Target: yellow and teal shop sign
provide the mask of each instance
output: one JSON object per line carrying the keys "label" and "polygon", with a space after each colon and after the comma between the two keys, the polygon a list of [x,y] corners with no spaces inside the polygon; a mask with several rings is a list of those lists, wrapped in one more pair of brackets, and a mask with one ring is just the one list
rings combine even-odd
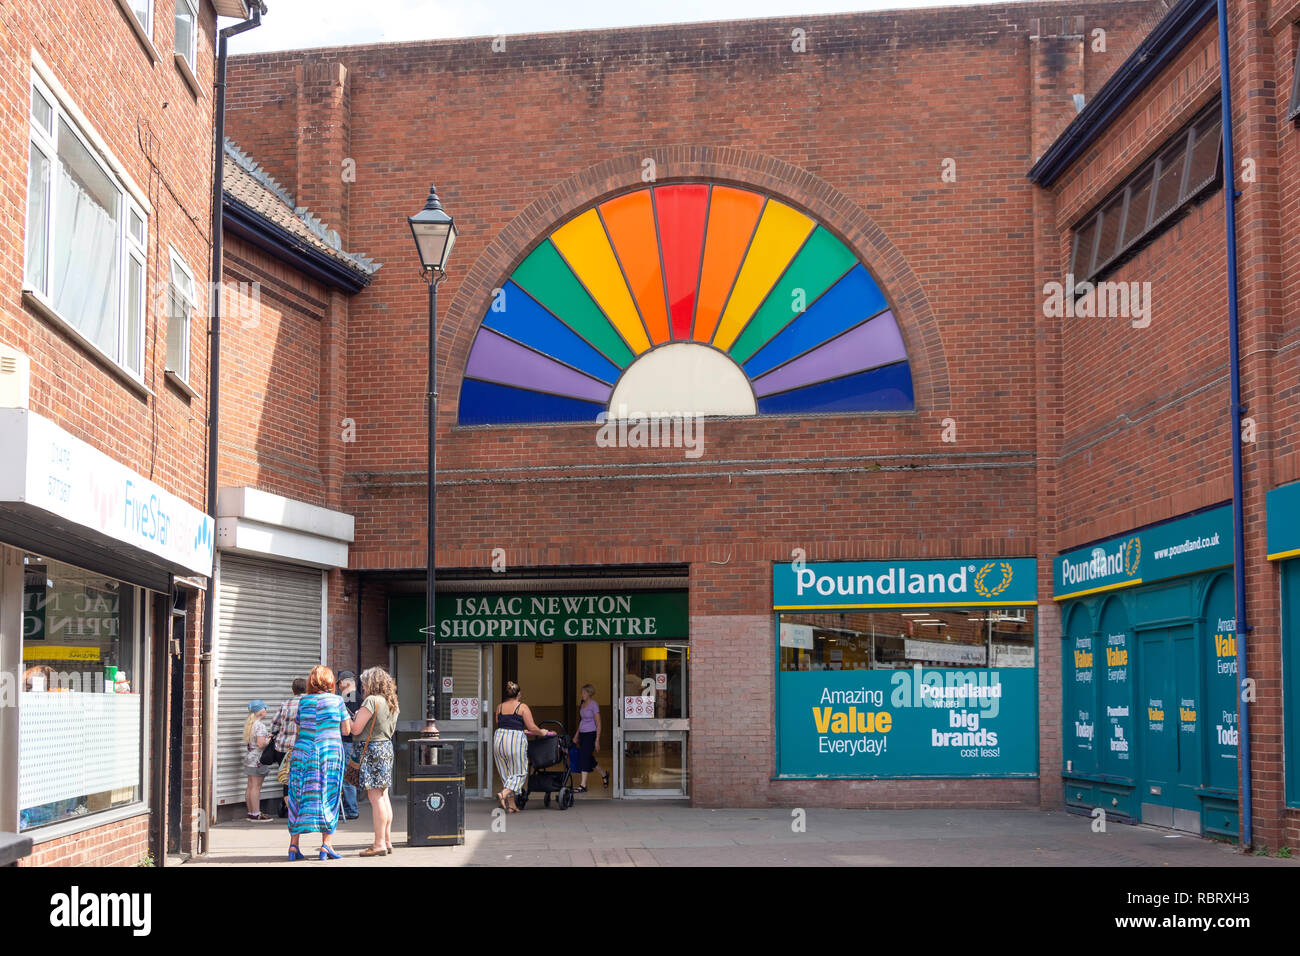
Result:
{"label": "yellow and teal shop sign", "polygon": [[1230,565],[1232,560],[1231,505],[1226,505],[1065,553],[1054,560],[1053,599],[1060,601],[1186,575]]}
{"label": "yellow and teal shop sign", "polygon": [[[782,671],[777,664],[777,775],[788,778],[919,778],[1036,777],[1038,772],[1037,667],[920,667],[869,670]],[[775,564],[773,590],[775,612],[947,608],[1013,608],[1036,604],[1036,562],[1032,559],[984,559]]]}
{"label": "yellow and teal shop sign", "polygon": [[1267,495],[1267,555],[1269,560],[1277,562],[1281,592],[1282,670],[1284,681],[1283,693],[1285,738],[1286,798],[1288,807],[1300,809],[1300,743],[1300,615],[1300,481],[1271,490]]}

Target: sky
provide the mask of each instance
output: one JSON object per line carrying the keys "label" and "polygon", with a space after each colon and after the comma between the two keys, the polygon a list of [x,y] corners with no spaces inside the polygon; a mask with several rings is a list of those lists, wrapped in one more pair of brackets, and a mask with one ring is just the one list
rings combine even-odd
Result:
{"label": "sky", "polygon": [[230,40],[231,54],[356,44],[610,28],[692,22],[944,6],[967,5],[990,0],[760,0],[586,0],[466,0],[459,2],[434,0],[265,0],[268,10],[261,27]]}

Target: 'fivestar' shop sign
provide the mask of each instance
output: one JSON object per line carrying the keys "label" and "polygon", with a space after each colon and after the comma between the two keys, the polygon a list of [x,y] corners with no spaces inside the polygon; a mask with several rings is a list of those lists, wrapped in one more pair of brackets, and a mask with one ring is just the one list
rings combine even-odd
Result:
{"label": "'fivestar' shop sign", "polygon": [[[437,643],[559,642],[661,639],[681,639],[687,636],[688,601],[686,591],[641,592],[601,592],[437,594],[435,610]],[[390,643],[424,642],[425,600],[423,595],[402,595],[389,598]]]}
{"label": "'fivestar' shop sign", "polygon": [[1200,572],[1230,565],[1232,561],[1231,505],[1226,505],[1059,555],[1054,561],[1053,594],[1056,601]]}
{"label": "'fivestar' shop sign", "polygon": [[1003,558],[988,560],[904,560],[885,562],[775,563],[773,582],[774,608],[779,611],[794,610],[887,608],[992,607],[1033,606],[1036,602],[1036,563],[1034,559]]}

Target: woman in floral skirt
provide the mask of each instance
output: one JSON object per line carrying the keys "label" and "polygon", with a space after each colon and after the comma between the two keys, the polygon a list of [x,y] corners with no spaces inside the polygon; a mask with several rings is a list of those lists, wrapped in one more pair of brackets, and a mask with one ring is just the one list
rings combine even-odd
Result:
{"label": "woman in floral skirt", "polygon": [[393,814],[389,793],[392,780],[393,758],[393,736],[396,728],[399,709],[394,680],[383,668],[373,667],[361,672],[361,685],[365,697],[353,720],[352,738],[360,747],[360,787],[366,790],[372,809],[374,836],[372,847],[361,851],[359,855],[368,857],[392,854],[391,829]]}

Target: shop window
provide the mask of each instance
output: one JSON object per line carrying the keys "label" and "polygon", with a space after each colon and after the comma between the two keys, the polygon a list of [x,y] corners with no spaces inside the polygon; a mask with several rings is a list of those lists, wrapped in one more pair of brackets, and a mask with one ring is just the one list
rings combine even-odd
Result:
{"label": "shop window", "polygon": [[80,128],[43,83],[32,80],[24,286],[44,308],[66,323],[86,342],[139,379],[142,374],[147,219],[113,171],[102,162]]}
{"label": "shop window", "polygon": [[1222,175],[1221,152],[1221,119],[1217,102],[1204,110],[1157,153],[1156,158],[1145,165],[1076,226],[1070,272],[1076,282],[1093,280],[1169,227],[1185,209],[1218,184]]}
{"label": "shop window", "polygon": [[782,614],[780,620],[780,667],[781,671],[894,670],[915,667],[1014,668],[1035,666],[1033,609],[1022,608],[1006,611],[974,610],[897,611],[857,611],[841,613]]}
{"label": "shop window", "polygon": [[174,52],[184,59],[192,72],[197,69],[196,57],[198,26],[197,8],[194,0],[177,0],[174,20],[175,26]]}
{"label": "shop window", "polygon": [[144,663],[136,588],[106,576],[30,555],[25,557],[22,623],[22,658],[24,670],[19,723],[19,826],[22,831],[72,820],[142,800]]}
{"label": "shop window", "polygon": [[166,370],[188,383],[190,375],[190,347],[191,315],[196,306],[195,287],[193,273],[177,253],[172,249],[170,259],[170,280],[168,298],[167,333],[167,353]]}

